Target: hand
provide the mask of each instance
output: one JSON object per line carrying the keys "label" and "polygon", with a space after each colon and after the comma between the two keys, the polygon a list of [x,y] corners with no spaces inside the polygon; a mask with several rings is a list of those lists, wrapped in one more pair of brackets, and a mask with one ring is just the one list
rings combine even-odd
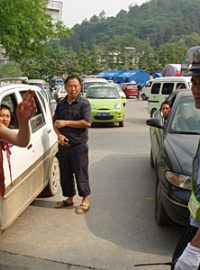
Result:
{"label": "hand", "polygon": [[23,101],[18,105],[16,113],[17,113],[17,117],[19,121],[27,121],[32,117],[34,116],[36,110],[36,106],[34,96],[35,96],[35,92],[31,90],[27,90],[29,91],[26,91],[23,97]]}
{"label": "hand", "polygon": [[61,128],[66,126],[66,120],[56,120],[54,123],[54,124],[57,128]]}
{"label": "hand", "polygon": [[176,264],[175,265],[174,270],[198,270],[200,263],[200,248],[195,247],[188,243],[188,244],[181,256],[179,258]]}
{"label": "hand", "polygon": [[58,137],[59,143],[63,146],[69,146],[69,139],[64,136],[65,135],[60,134]]}

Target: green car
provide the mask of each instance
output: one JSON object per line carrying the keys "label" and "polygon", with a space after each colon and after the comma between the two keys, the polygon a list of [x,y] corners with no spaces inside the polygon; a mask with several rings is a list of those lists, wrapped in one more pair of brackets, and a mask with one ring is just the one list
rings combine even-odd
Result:
{"label": "green car", "polygon": [[124,126],[124,107],[122,98],[120,96],[119,92],[116,87],[117,86],[111,85],[106,85],[98,86],[100,85],[96,85],[94,86],[90,86],[87,91],[86,96],[86,98],[90,101],[92,108],[92,122],[95,123],[119,123],[119,126],[122,127]]}

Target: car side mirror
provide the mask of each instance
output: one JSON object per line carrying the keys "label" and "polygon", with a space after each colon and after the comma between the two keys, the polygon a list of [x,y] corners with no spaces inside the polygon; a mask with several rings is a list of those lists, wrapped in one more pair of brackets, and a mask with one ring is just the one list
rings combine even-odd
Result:
{"label": "car side mirror", "polygon": [[150,118],[146,120],[146,124],[149,126],[158,128],[163,129],[163,124],[161,122],[160,118],[159,118],[154,117]]}

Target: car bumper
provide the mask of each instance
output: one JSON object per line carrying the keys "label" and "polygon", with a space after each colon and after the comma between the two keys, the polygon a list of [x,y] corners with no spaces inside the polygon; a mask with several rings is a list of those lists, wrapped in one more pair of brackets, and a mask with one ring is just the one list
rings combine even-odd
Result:
{"label": "car bumper", "polygon": [[92,122],[95,123],[110,123],[119,122],[123,121],[124,117],[124,112],[120,111],[99,111],[97,110],[92,112]]}
{"label": "car bumper", "polygon": [[175,189],[174,187],[170,187],[172,188],[167,192],[163,192],[161,201],[165,211],[172,221],[173,221],[178,224],[187,226],[189,223],[189,211],[187,206],[190,196],[190,191],[189,191],[182,189]]}

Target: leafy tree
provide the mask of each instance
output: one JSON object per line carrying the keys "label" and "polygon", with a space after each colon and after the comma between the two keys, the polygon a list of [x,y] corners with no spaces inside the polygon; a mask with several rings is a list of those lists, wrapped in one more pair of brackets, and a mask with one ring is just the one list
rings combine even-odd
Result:
{"label": "leafy tree", "polygon": [[20,68],[20,65],[17,63],[13,61],[8,61],[4,64],[0,64],[0,78],[11,77],[15,77],[22,76],[22,72]]}
{"label": "leafy tree", "polygon": [[56,38],[62,36],[69,36],[69,30],[65,28],[61,22],[54,25],[53,24],[50,17],[47,13],[47,0],[8,0],[0,0],[0,43],[5,49],[7,54],[13,59],[19,61],[24,57],[31,57],[36,56],[45,49],[45,43],[48,39],[52,38]]}

